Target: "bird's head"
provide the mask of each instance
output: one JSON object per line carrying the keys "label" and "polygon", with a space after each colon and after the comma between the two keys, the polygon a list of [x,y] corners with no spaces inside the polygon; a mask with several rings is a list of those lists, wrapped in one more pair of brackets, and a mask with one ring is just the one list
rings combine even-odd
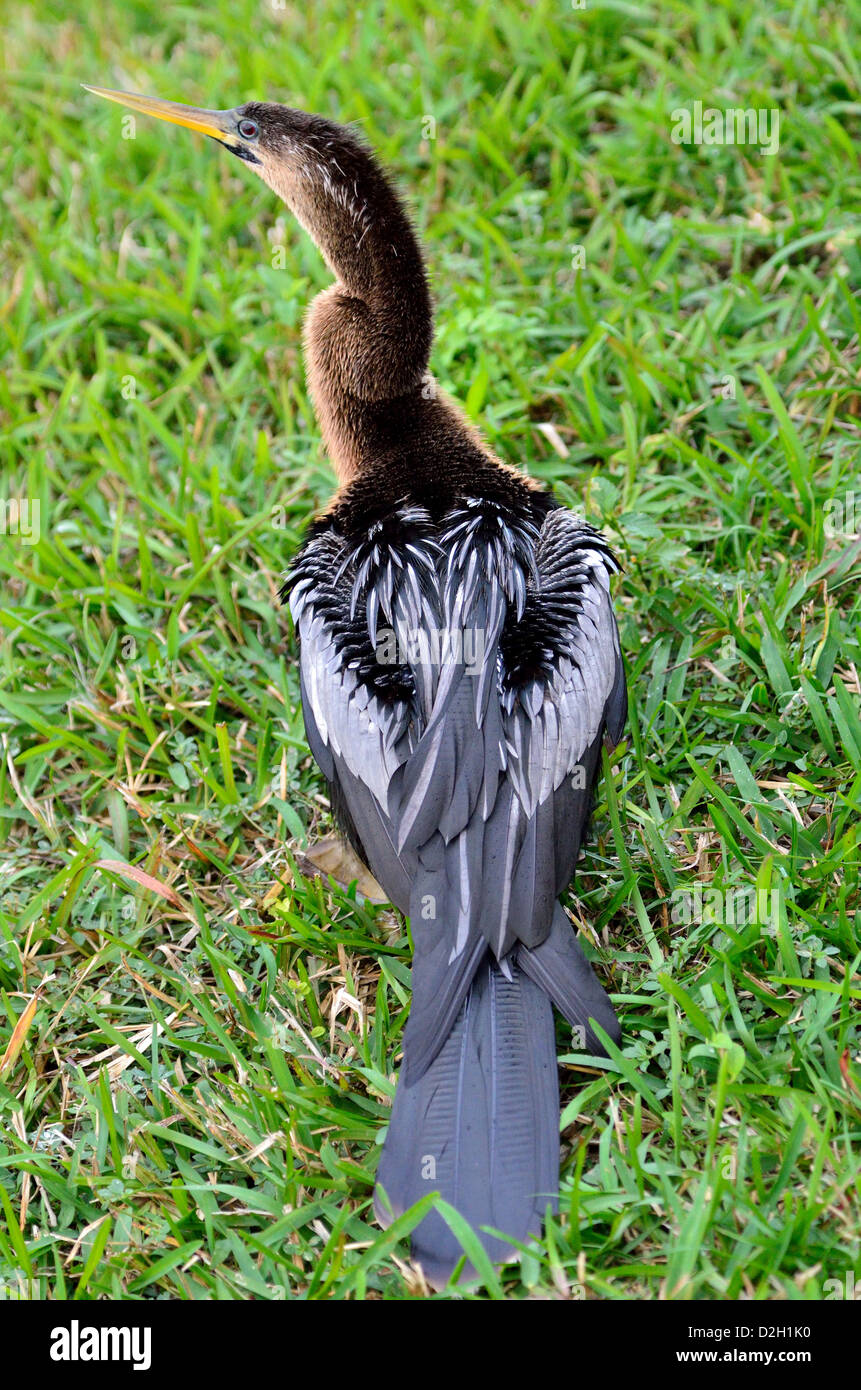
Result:
{"label": "bird's head", "polygon": [[209,110],[136,94],[84,85],[88,91],[135,111],[209,136],[251,167],[282,197],[287,197],[290,179],[306,167],[310,153],[325,142],[325,135],[336,130],[347,138],[347,132],[318,117],[276,103],[252,102],[227,110]]}

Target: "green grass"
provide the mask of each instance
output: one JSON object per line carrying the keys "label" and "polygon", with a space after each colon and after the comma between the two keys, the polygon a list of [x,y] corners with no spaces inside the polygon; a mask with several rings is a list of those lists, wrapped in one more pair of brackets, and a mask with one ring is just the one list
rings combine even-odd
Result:
{"label": "green grass", "polygon": [[[818,1299],[859,1264],[859,708],[861,497],[859,62],[843,4],[752,7],[737,0],[673,0],[661,5],[480,2],[459,15],[440,0],[276,8],[243,0],[194,8],[146,3],[66,4],[6,13],[0,321],[3,497],[40,501],[40,540],[0,534],[0,856],[0,1056],[37,986],[41,990],[23,1048],[0,1080],[0,1291],[84,1298],[403,1298],[427,1294],[408,1264],[407,1219],[381,1234],[369,1203],[409,1002],[409,951],[403,921],[314,876],[301,850],[332,825],[303,737],[292,631],[275,593],[305,523],[333,487],[307,397],[300,356],[301,315],[328,276],[315,249],[264,187],[208,141],[139,118],[136,140],[121,139],[123,114],[80,91],[82,80],[220,107],[269,96],[358,123],[406,187],[426,244],[439,309],[434,368],[505,459],[529,469],[608,531],[626,567],[615,589],[632,695],[629,735],[603,781],[572,907],[624,1021],[624,1049],[605,1064],[577,1060],[561,1023],[564,1164],[561,1211],[539,1247],[479,1287],[478,1296]],[[671,110],[695,103],[779,109],[780,151],[673,145]],[[731,925],[708,913],[759,887],[763,911]],[[707,910],[688,923],[680,906],[699,884]]]}

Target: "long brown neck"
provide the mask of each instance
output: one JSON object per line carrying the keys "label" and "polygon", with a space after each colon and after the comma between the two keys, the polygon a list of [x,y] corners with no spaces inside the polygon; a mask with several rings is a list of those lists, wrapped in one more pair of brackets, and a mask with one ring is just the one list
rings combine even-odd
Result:
{"label": "long brown neck", "polygon": [[402,204],[374,159],[347,129],[322,120],[302,141],[300,155],[288,171],[268,179],[318,245],[337,281],[314,300],[307,319],[305,337],[309,387],[329,451],[342,482],[354,477],[375,447],[375,424],[384,403],[419,393],[426,373],[433,332],[430,295],[421,252]]}

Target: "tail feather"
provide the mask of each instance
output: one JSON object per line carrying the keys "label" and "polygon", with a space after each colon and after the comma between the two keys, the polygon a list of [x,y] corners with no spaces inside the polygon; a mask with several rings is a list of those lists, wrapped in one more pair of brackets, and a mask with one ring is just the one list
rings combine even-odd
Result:
{"label": "tail feather", "polygon": [[595,1019],[615,1044],[621,1042],[621,1027],[608,997],[593,971],[574,933],[562,906],[557,904],[554,910],[550,933],[540,945],[530,948],[519,946],[516,959],[520,968],[548,994],[558,1009],[574,1027],[583,1031],[582,1047],[594,1055],[606,1056],[606,1050],[588,1021]]}
{"label": "tail feather", "polygon": [[[547,993],[513,965],[508,979],[488,954],[478,970],[448,1039],[429,1067],[416,1080],[409,1081],[409,1068],[399,1084],[378,1175],[377,1217],[385,1225],[431,1191],[437,1191],[479,1232],[488,1225],[521,1242],[540,1233],[543,1214],[557,1203],[559,1160],[559,1109],[557,1064],[552,1008]],[[433,1286],[445,1284],[463,1253],[461,1244],[435,1210],[413,1231],[412,1254]],[[501,1262],[512,1255],[512,1242],[482,1234],[481,1239],[492,1260]]]}

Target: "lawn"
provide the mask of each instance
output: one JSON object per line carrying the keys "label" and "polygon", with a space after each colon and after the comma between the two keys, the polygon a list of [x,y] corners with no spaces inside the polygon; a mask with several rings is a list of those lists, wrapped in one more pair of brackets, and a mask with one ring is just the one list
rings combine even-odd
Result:
{"label": "lawn", "polygon": [[[805,1300],[851,1295],[859,1251],[861,652],[861,254],[861,68],[845,5],[750,6],[738,0],[670,0],[666,4],[485,0],[459,11],[442,1],[186,4],[63,0],[48,8],[11,2],[5,16],[4,186],[0,210],[0,519],[0,1297],[311,1299],[428,1297],[407,1256],[412,1213],[381,1233],[369,1204],[409,1007],[409,944],[404,920],[317,872],[305,853],[333,824],[303,736],[293,631],[276,593],[305,525],[334,486],[307,396],[301,357],[302,313],[329,276],[315,248],[264,186],[210,141],[139,117],[133,139],[123,112],[81,91],[82,81],[217,107],[268,97],[358,124],[406,189],[426,246],[439,314],[433,368],[506,461],[527,469],[608,533],[624,566],[615,593],[632,698],[627,738],[606,765],[570,911],[624,1022],[623,1049],[604,1062],[579,1058],[561,1021],[563,1199],[543,1241],[468,1297]],[[675,143],[673,113],[697,104],[779,114],[779,146]]]}

